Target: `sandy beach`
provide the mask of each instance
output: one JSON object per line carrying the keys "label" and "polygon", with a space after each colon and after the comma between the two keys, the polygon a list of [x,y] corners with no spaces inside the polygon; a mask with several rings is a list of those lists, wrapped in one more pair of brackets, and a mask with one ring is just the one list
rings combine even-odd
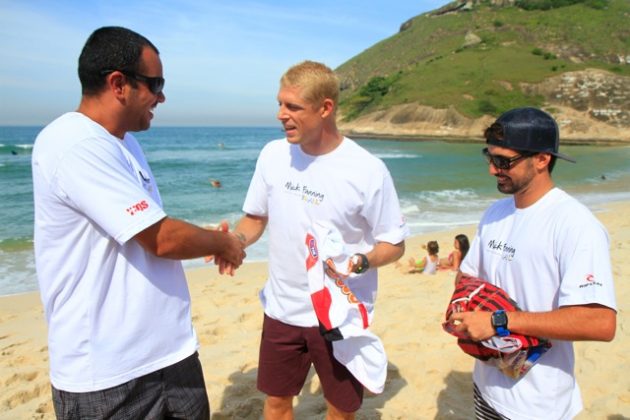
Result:
{"label": "sandy beach", "polygon": [[[444,270],[433,276],[419,274],[403,275],[392,265],[380,269],[380,287],[373,330],[383,340],[389,359],[388,378],[384,393],[377,395],[367,395],[357,419],[472,419],[472,387],[471,374],[473,359],[460,351],[453,338],[442,331],[441,323],[452,289],[454,274]],[[247,263],[232,277],[222,277],[211,267],[188,271],[193,307],[193,320],[201,343],[200,354],[214,419],[259,419],[264,396],[256,390],[255,382],[262,311],[257,295],[266,278],[266,263]],[[630,365],[630,286],[626,281],[630,276],[630,202],[610,203],[595,214],[609,230],[619,313],[616,339],[610,343],[581,342],[576,344],[577,375],[582,391],[585,409],[577,419],[630,419],[630,375],[625,371]],[[38,293],[0,297],[0,419],[54,419],[50,393],[45,321]],[[296,419],[324,419],[325,406],[316,376],[311,376],[302,393],[296,400]],[[443,258],[449,254],[455,234],[465,233],[472,239],[476,227],[469,226],[461,229],[417,236],[407,240],[407,251],[401,262],[419,254],[421,245],[430,240],[438,240]]]}

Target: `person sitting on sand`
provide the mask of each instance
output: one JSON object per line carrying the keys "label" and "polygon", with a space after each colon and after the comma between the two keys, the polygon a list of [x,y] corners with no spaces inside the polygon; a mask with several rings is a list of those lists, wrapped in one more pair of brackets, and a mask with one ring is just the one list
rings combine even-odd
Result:
{"label": "person sitting on sand", "polygon": [[469,247],[469,241],[468,237],[464,234],[457,234],[454,240],[454,249],[447,258],[441,258],[438,267],[440,269],[447,270],[458,271],[461,263],[468,251]]}
{"label": "person sitting on sand", "polygon": [[[415,273],[434,274],[436,273],[439,261],[439,245],[437,241],[429,241],[426,245],[422,245],[423,249],[427,250],[428,254],[421,258],[410,258],[408,261],[408,267],[404,272],[408,274]],[[396,264],[396,267],[400,267],[400,264]]]}

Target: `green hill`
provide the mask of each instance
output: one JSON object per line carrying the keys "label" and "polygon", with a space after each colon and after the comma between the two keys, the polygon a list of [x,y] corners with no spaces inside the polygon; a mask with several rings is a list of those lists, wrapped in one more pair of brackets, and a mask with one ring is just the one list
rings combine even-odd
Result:
{"label": "green hill", "polygon": [[[350,123],[358,118],[405,104],[418,104],[435,109],[453,109],[464,117],[473,119],[488,115],[496,115],[513,107],[529,105],[549,107],[555,101],[535,86],[555,77],[591,69],[598,69],[616,78],[615,83],[630,88],[630,0],[543,0],[533,1],[487,0],[483,1],[455,1],[437,10],[417,16],[402,24],[399,33],[374,45],[335,69],[341,80],[340,114],[342,121]],[[621,108],[623,121],[630,113],[630,94],[626,91],[615,109]],[[565,105],[578,109],[589,105],[566,98]]]}

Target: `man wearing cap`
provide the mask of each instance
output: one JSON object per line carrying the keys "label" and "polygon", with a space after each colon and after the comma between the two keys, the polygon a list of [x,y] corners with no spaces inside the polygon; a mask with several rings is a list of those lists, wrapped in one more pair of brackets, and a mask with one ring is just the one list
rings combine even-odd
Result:
{"label": "man wearing cap", "polygon": [[495,367],[478,360],[473,371],[475,411],[478,419],[570,419],[582,410],[581,396],[574,374],[574,355],[572,341],[581,340],[610,341],[614,338],[616,326],[616,307],[607,233],[605,229],[586,207],[554,185],[551,176],[557,157],[574,163],[573,159],[558,152],[559,137],[557,124],[550,115],[536,108],[517,108],[504,113],[485,132],[487,147],[482,151],[489,165],[489,173],[496,177],[498,190],[511,196],[495,202],[484,214],[470,249],[460,268],[459,278],[463,273],[484,279],[506,291],[522,310],[518,312],[465,312],[453,314],[448,320],[457,324],[457,330],[479,341],[510,332],[549,339],[553,345],[521,379],[511,379]]}

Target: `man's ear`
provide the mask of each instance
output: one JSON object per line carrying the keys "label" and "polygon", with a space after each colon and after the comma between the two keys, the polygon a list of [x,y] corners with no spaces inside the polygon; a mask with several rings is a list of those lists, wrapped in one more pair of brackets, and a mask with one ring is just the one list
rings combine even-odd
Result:
{"label": "man's ear", "polygon": [[323,102],[321,108],[321,114],[322,118],[326,118],[327,117],[333,113],[335,108],[335,103],[332,99],[326,98]]}
{"label": "man's ear", "polygon": [[124,96],[127,83],[126,76],[120,72],[116,71],[107,75],[106,80],[107,88],[118,98]]}
{"label": "man's ear", "polygon": [[534,160],[536,168],[542,170],[548,167],[550,164],[552,157],[552,155],[548,153],[539,153],[536,155],[534,155]]}

